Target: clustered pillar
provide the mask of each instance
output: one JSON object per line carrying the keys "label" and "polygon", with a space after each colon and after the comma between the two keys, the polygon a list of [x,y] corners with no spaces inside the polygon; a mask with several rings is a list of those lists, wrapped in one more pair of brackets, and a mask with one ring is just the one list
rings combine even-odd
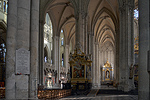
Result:
{"label": "clustered pillar", "polygon": [[40,29],[39,36],[39,60],[40,58],[39,63],[39,76],[38,74],[39,78],[39,85],[44,85],[44,78],[43,80],[44,72],[44,21],[42,20],[40,20],[40,25],[39,23],[40,28],[39,31]]}
{"label": "clustered pillar", "polygon": [[64,58],[65,62],[66,72],[67,75],[68,69],[70,69],[69,66],[69,62],[68,64],[69,60],[69,45],[65,45],[65,60]]}
{"label": "clustered pillar", "polygon": [[[96,78],[95,80],[95,45],[92,45],[92,49],[93,47],[92,52],[92,62],[93,60],[92,64],[93,68],[92,66],[92,87],[95,88],[96,83],[95,82]],[[92,36],[92,44],[95,44],[94,40],[94,36]]]}
{"label": "clustered pillar", "polygon": [[37,85],[38,81],[37,83],[38,77],[38,60],[39,62],[38,57],[38,48],[39,38],[38,40],[39,34],[39,0],[32,0],[31,3],[32,7],[31,5],[31,34],[30,32],[31,39],[30,43],[31,45],[30,50],[31,48],[30,52],[31,50],[30,60],[31,58],[30,62],[31,60],[30,71],[30,96],[29,94],[30,98],[36,98],[37,96]]}
{"label": "clustered pillar", "polygon": [[16,88],[15,83],[15,67],[16,59],[15,61],[16,51],[16,42],[17,26],[17,0],[9,0],[9,6],[8,11],[9,11],[7,19],[8,20],[7,27],[8,27],[7,30],[7,49],[6,64],[7,68],[6,66],[6,92],[5,90],[6,99],[15,99],[15,94],[16,96],[15,92],[16,92],[15,86]]}
{"label": "clustered pillar", "polygon": [[54,36],[54,62],[55,70],[57,70],[57,78],[56,83],[58,84],[59,83],[60,75],[60,53],[59,46],[60,48],[59,44],[60,38],[58,36]]}
{"label": "clustered pillar", "polygon": [[[37,96],[36,89],[37,91],[37,84],[38,84],[37,80],[38,76],[37,77],[38,69],[38,47],[39,27],[39,4],[39,0],[9,0],[8,3],[9,3],[8,12],[8,21],[7,26],[8,24],[7,37],[7,49],[6,68],[6,99],[21,99],[36,98]],[[22,49],[29,52],[29,56],[30,60],[28,61],[27,59],[26,65],[29,65],[29,68],[30,72],[26,74],[24,73],[15,73],[19,71],[17,70],[16,72],[16,66],[19,62],[16,60],[17,58],[16,52]],[[22,67],[23,69],[23,64]]]}
{"label": "clustered pillar", "polygon": [[149,61],[150,63],[150,59],[148,59],[148,52],[150,48],[150,31],[149,33],[150,27],[150,22],[149,24],[150,20],[149,14],[150,15],[149,7],[150,9],[149,0],[140,0],[138,1],[139,7],[139,65],[138,69],[139,73],[138,88],[138,99],[141,100],[149,100],[149,86],[150,88],[149,81],[150,83],[149,78],[150,77],[147,71],[147,67],[149,66],[148,63]]}
{"label": "clustered pillar", "polygon": [[119,63],[119,67],[120,73],[119,71],[120,75],[119,80],[119,85],[118,89],[122,90],[126,92],[130,91],[130,90],[134,89],[134,78],[130,79],[129,80],[130,71],[133,71],[129,69],[132,68],[133,68],[134,62],[134,47],[133,43],[134,39],[132,38],[134,37],[133,33],[134,35],[133,28],[134,30],[133,25],[133,20],[134,0],[125,0],[127,1],[123,2],[118,6],[120,6],[119,10],[120,8],[120,48]]}

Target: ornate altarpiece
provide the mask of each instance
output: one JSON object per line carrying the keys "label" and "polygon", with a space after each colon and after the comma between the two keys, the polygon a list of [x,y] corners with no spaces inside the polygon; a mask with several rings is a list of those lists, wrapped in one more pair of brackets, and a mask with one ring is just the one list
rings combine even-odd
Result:
{"label": "ornate altarpiece", "polygon": [[92,61],[90,59],[90,55],[85,55],[80,49],[76,48],[74,51],[74,54],[70,54],[69,61],[70,66],[70,70],[71,84],[75,84],[74,85],[77,83],[84,83],[88,82],[91,83],[91,65]]}
{"label": "ornate altarpiece", "polygon": [[113,78],[112,74],[113,70],[110,63],[109,64],[108,59],[102,68],[102,84],[108,84],[106,83],[112,84],[113,82]]}

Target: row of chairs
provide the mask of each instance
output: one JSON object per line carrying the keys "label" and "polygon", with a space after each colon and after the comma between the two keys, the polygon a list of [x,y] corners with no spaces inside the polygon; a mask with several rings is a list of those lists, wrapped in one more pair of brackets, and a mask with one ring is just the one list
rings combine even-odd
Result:
{"label": "row of chairs", "polygon": [[38,90],[38,98],[41,99],[57,99],[65,97],[71,95],[71,89],[50,89],[52,90],[48,89],[50,90]]}
{"label": "row of chairs", "polygon": [[[51,89],[43,90],[45,89],[41,89],[39,90],[38,91],[38,98],[41,99],[57,99],[65,97],[71,95],[71,91],[73,90],[69,89]],[[5,98],[5,87],[1,88],[0,89],[0,99]]]}
{"label": "row of chairs", "polygon": [[3,87],[4,88],[0,88],[0,99],[5,98],[5,88]]}

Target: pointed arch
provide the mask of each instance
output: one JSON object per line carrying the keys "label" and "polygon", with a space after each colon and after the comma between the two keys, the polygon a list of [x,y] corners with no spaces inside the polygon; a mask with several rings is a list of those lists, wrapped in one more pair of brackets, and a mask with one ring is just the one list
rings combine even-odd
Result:
{"label": "pointed arch", "polygon": [[98,13],[92,21],[92,29],[94,32],[94,28],[95,26],[97,21],[103,12],[105,12],[109,15],[113,22],[115,26],[115,28],[118,26],[116,17],[115,16],[110,10],[105,7],[103,7]]}

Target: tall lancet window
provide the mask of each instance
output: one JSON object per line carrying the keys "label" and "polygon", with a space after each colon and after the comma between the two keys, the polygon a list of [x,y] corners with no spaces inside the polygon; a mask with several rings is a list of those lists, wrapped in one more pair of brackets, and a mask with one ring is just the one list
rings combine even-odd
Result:
{"label": "tall lancet window", "polygon": [[134,19],[138,20],[139,16],[139,12],[137,7],[134,11]]}
{"label": "tall lancet window", "polygon": [[64,67],[64,32],[65,31],[61,30],[60,35],[60,59],[61,57],[60,62],[62,67]]}
{"label": "tall lancet window", "polygon": [[0,87],[4,87],[5,81],[5,76],[6,62],[6,46],[2,38],[0,38]]}
{"label": "tall lancet window", "polygon": [[8,4],[8,0],[4,0],[3,3],[3,11],[7,13]]}
{"label": "tall lancet window", "polygon": [[44,31],[44,48],[46,48],[46,50],[44,50],[44,54],[47,54],[43,56],[46,57],[44,58],[44,62],[47,62],[52,64],[52,57],[53,43],[53,34],[52,27],[52,23],[50,19],[49,14],[47,13],[45,18]]}

